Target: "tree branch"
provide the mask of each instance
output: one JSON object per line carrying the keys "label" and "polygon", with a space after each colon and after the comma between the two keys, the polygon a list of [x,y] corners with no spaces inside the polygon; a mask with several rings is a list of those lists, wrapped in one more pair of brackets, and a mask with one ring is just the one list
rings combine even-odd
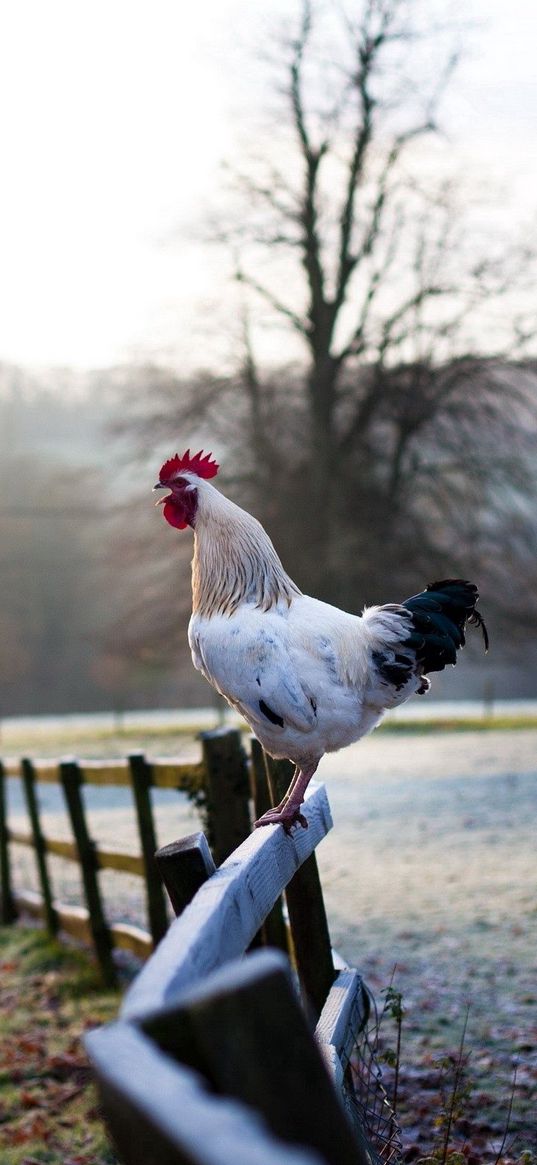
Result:
{"label": "tree branch", "polygon": [[301,317],[284,303],[266,287],[251,276],[241,270],[236,272],[235,278],[237,282],[247,285],[255,291],[280,315],[284,316],[290,322],[294,328],[300,335],[309,339],[309,330]]}
{"label": "tree branch", "polygon": [[432,284],[421,288],[400,305],[398,309],[385,319],[382,331],[382,338],[379,348],[379,358],[382,363],[388,347],[397,346],[406,338],[407,332],[394,336],[394,329],[410,311],[421,305],[427,299],[455,293],[457,288]]}
{"label": "tree branch", "polygon": [[384,258],[384,261],[373,270],[367,287],[358,321],[349,341],[340,351],[338,358],[341,364],[351,356],[361,355],[367,347],[366,331],[371,309],[378,292],[381,288],[397,253],[398,244],[404,217],[400,209],[396,216]]}
{"label": "tree branch", "polygon": [[349,166],[344,204],[340,220],[339,262],[334,301],[334,322],[343,303],[349,279],[359,260],[359,255],[351,255],[350,248],[353,229],[355,222],[355,202],[358,185],[363,173],[366,158],[373,131],[373,113],[375,106],[375,101],[370,90],[370,81],[376,58],[384,40],[388,25],[388,21],[382,23],[382,31],[373,38],[370,33],[370,20],[374,6],[370,2],[357,49],[358,61],[354,84],[359,96],[360,108],[360,118],[355,130],[354,145]]}
{"label": "tree branch", "polygon": [[321,258],[321,247],[318,229],[317,194],[319,166],[329,147],[329,142],[325,139],[319,146],[314,147],[308,131],[302,97],[302,72],[304,53],[312,27],[310,0],[304,0],[302,25],[299,36],[294,45],[294,56],[291,65],[291,84],[290,97],[295,128],[298,136],[305,167],[304,186],[300,219],[302,230],[303,263],[307,274],[310,296],[309,318],[311,327],[304,332],[315,342],[320,340],[322,347],[326,316],[325,275]]}

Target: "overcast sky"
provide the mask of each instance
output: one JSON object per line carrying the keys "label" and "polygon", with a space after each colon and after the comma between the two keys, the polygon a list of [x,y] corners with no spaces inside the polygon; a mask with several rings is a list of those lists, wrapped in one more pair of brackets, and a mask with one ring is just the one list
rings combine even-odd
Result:
{"label": "overcast sky", "polygon": [[[185,353],[196,340],[191,331],[200,302],[209,300],[219,274],[218,263],[188,242],[204,209],[216,206],[222,158],[232,157],[241,102],[255,102],[259,68],[249,47],[262,40],[269,18],[291,9],[291,0],[129,0],[19,0],[1,7],[0,26],[0,359],[29,365],[72,364],[81,367],[102,365],[150,352]],[[502,187],[505,206],[511,198],[515,223],[530,222],[537,208],[537,3],[533,0],[472,0],[462,8],[476,20],[467,40],[467,53],[443,112],[458,157]]]}

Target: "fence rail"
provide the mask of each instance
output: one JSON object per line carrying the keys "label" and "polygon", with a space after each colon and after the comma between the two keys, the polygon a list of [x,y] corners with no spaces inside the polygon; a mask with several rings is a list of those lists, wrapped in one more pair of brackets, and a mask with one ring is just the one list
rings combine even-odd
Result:
{"label": "fence rail", "polygon": [[[126,994],[117,1022],[89,1033],[85,1040],[98,1084],[102,1109],[122,1161],[127,1165],[222,1165],[251,1162],[274,1165],[283,1160],[302,1165],[399,1165],[400,1132],[382,1086],[368,1030],[369,996],[359,973],[332,956],[328,928],[314,923],[323,913],[320,883],[304,881],[304,872],[332,823],[325,787],[311,783],[302,809],[309,828],[287,835],[278,826],[254,832],[217,868],[202,832],[166,846],[159,854],[160,868],[177,918]],[[251,949],[264,923],[284,892],[304,919],[296,933],[290,913],[292,965],[281,951]],[[329,965],[322,991],[310,965]],[[308,930],[310,938],[308,950],[300,933]],[[273,786],[283,776],[276,765]]]}
{"label": "fence rail", "polygon": [[[152,759],[151,763],[152,775],[152,786],[159,788],[168,788],[189,791],[203,788],[206,768],[204,761],[190,763],[186,762],[175,762],[168,760]],[[114,761],[84,760],[77,761],[82,780],[87,783],[95,785],[131,786],[131,775],[128,759]],[[59,780],[58,771],[60,760],[37,760],[32,762],[34,777],[37,781],[57,784]],[[23,777],[23,761],[10,760],[3,762],[4,775],[11,777]],[[209,738],[213,734],[207,733],[205,738]]]}
{"label": "fence rail", "polygon": [[[86,907],[66,906],[53,899],[53,905],[58,923],[58,929],[83,943],[93,945],[93,935],[89,912]],[[141,959],[148,959],[154,948],[150,934],[143,929],[131,924],[117,923],[109,926],[114,948],[129,951]],[[14,901],[18,910],[38,919],[46,918],[42,895],[32,891],[19,891],[14,893]]]}
{"label": "fence rail", "polygon": [[[221,863],[251,829],[250,800],[250,769],[238,730],[205,732],[201,737],[199,761],[182,762],[133,754],[123,760],[18,760],[0,761],[0,867],[1,887],[0,922],[11,923],[22,909],[43,920],[52,935],[64,931],[93,945],[105,982],[112,984],[116,981],[113,948],[126,949],[146,959],[168,929],[166,900],[155,856],[157,841],[150,789],[172,789],[189,794],[199,804],[215,860]],[[132,792],[141,853],[131,854],[96,844],[89,831],[82,793],[84,785],[128,787]],[[106,918],[97,874],[104,869],[137,875],[145,880],[148,929],[123,924],[109,924]],[[55,900],[47,859],[52,856],[76,863],[81,867],[85,905],[74,908]],[[52,837],[43,830],[37,787],[41,782],[62,787],[66,812],[74,840]],[[10,847],[14,845],[29,847],[34,851],[40,892],[13,889]],[[16,777],[22,781],[30,829],[13,828],[9,823],[6,802],[6,782]]]}

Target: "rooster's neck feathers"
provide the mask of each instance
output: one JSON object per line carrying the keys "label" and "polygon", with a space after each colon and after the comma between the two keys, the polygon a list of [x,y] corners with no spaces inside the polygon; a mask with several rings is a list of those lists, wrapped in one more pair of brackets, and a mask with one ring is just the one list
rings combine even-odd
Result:
{"label": "rooster's neck feathers", "polygon": [[264,611],[268,611],[282,601],[290,605],[293,597],[302,593],[286,572],[267,533],[256,519],[222,495],[207,482],[195,482],[198,489],[198,505],[195,524],[195,546],[192,570],[193,612],[207,618],[216,615],[230,615],[243,603],[247,602]]}

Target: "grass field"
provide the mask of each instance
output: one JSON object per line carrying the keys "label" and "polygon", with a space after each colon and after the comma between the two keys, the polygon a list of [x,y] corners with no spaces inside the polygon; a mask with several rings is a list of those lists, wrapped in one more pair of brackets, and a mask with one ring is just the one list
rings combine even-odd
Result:
{"label": "grass field", "polygon": [[3,1165],[112,1165],[116,1160],[104,1131],[82,1041],[84,1032],[116,1016],[120,994],[103,990],[94,966],[87,955],[50,940],[40,930],[18,927],[0,929],[0,1003],[3,1015],[0,1036],[0,1157]]}

